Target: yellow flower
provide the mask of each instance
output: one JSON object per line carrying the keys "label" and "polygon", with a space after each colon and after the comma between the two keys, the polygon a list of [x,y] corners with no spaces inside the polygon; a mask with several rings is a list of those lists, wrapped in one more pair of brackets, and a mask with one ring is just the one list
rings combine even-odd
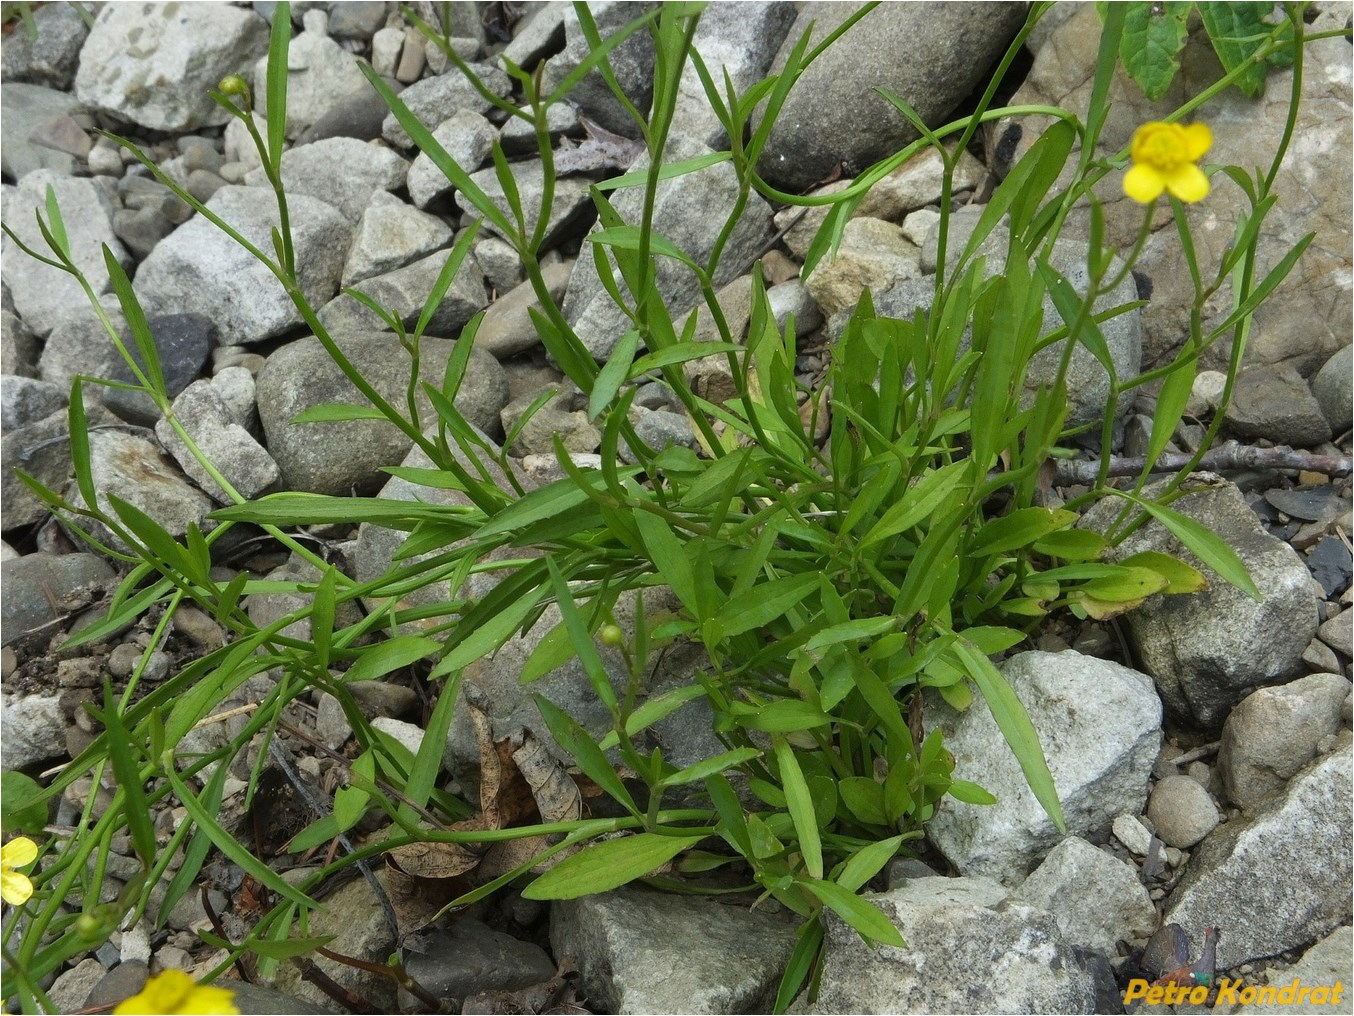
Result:
{"label": "yellow flower", "polygon": [[227,989],[206,985],[199,985],[187,974],[180,970],[170,969],[148,979],[141,992],[125,1000],[112,1011],[117,1016],[128,1014],[157,1014],[189,1016],[234,1016],[240,1012],[233,1003],[234,993]]}
{"label": "yellow flower", "polygon": [[0,848],[0,896],[7,903],[17,906],[24,904],[33,894],[33,885],[29,877],[14,870],[31,864],[38,857],[38,848],[32,840],[26,837],[17,837]]}
{"label": "yellow flower", "polygon": [[1182,125],[1153,122],[1142,125],[1135,133],[1131,148],[1131,156],[1134,164],[1124,177],[1124,191],[1127,196],[1141,204],[1151,204],[1164,190],[1184,202],[1201,201],[1209,192],[1209,180],[1196,164],[1212,145],[1212,131],[1204,124]]}

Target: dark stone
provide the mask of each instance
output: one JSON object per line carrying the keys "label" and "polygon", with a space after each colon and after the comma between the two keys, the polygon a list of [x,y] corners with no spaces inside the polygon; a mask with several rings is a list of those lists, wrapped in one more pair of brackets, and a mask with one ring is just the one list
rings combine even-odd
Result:
{"label": "dark stone", "polygon": [[1354,565],[1350,551],[1340,539],[1332,536],[1322,537],[1305,560],[1313,576],[1322,586],[1328,599],[1334,599],[1349,586]]}
{"label": "dark stone", "polygon": [[1305,521],[1327,522],[1336,519],[1344,512],[1349,510],[1349,503],[1342,499],[1330,483],[1317,486],[1288,489],[1276,489],[1265,492],[1265,500],[1288,516]]}
{"label": "dark stone", "polygon": [[113,569],[99,556],[81,553],[61,555],[35,553],[0,563],[0,636],[5,644],[12,642],[28,631],[63,616],[66,599],[79,588],[108,580],[114,576]]}
{"label": "dark stone", "polygon": [[[217,340],[217,329],[211,319],[201,314],[190,313],[161,315],[148,320],[164,376],[167,394],[172,400],[201,375]],[[161,416],[148,394],[106,387],[102,399],[105,405],[130,422],[152,427]],[[129,365],[119,359],[107,373],[110,380],[135,382]],[[133,343],[128,340],[128,347],[138,364],[144,368],[144,361]]]}

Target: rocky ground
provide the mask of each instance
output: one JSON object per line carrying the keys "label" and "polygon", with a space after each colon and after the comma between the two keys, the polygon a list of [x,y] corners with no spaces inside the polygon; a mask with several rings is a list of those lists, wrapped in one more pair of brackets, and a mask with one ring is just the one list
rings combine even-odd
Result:
{"label": "rocky ground", "polygon": [[[1318,240],[1260,314],[1223,434],[1254,446],[1288,445],[1320,456],[1306,469],[1247,469],[1204,480],[1178,507],[1229,540],[1265,596],[1258,604],[1218,580],[1205,593],[1149,604],[1117,625],[1052,624],[1030,649],[1001,664],[1041,733],[1071,834],[1061,838],[1048,824],[983,709],[954,715],[928,704],[927,720],[945,727],[960,775],[1001,799],[994,808],[947,803],[932,824],[926,857],[893,863],[874,898],[895,918],[910,948],[868,951],[848,928],[833,920],[819,1001],[802,1011],[1120,1011],[1119,986],[1160,957],[1141,955],[1162,921],[1181,925],[1197,958],[1207,928],[1218,928],[1217,968],[1250,984],[1351,982],[1351,98],[1347,39],[1323,40],[1309,49],[1302,111],[1260,258],[1268,266],[1310,230]],[[411,445],[393,427],[362,420],[322,426],[293,425],[297,413],[355,396],[267,272],[92,128],[131,136],[169,174],[246,236],[267,247],[274,199],[240,126],[205,99],[225,73],[245,73],[262,94],[271,4],[100,5],[92,30],[64,3],[38,7],[36,40],[18,28],[3,39],[3,220],[28,242],[48,185],[57,192],[77,259],[98,286],[105,243],[132,277],[149,316],[178,416],[247,497],[281,489],[412,498],[416,489],[379,468],[402,461]],[[389,116],[356,67],[360,58],[403,87],[403,99],[483,188],[493,188],[492,140],[501,140],[528,207],[543,175],[530,141],[452,73],[390,3],[297,3],[289,64],[289,134],[295,145],[282,161],[306,295],[369,381],[389,399],[402,395],[408,362],[393,335],[338,287],[358,285],[412,324],[454,238],[469,223],[456,194]],[[3,247],[3,767],[38,775],[79,754],[97,732],[82,705],[139,660],[156,619],[75,653],[59,649],[120,576],[114,563],[81,551],[12,472],[17,466],[74,498],[65,407],[75,374],[131,380],[71,279]],[[793,923],[746,903],[633,888],[546,907],[505,893],[475,915],[432,927],[399,943],[408,970],[456,1012],[745,1012],[765,1009],[793,942]],[[908,140],[874,86],[903,94],[928,120],[942,121],[979,83],[1019,25],[1018,5],[884,5],[793,92],[762,166],[768,180],[791,192],[840,185]],[[798,267],[817,221],[754,198],[729,244],[720,300],[735,330],[746,328],[752,259],[762,257],[773,309],[796,317],[802,375],[816,376],[845,313],[868,285],[878,307],[909,315],[935,272],[938,159],[916,158],[876,188],[846,231],[838,259],[802,279]],[[519,266],[503,239],[483,230],[423,342],[423,372],[439,379],[463,324],[488,307],[458,405],[484,433],[498,440],[545,389],[557,394],[511,446],[536,482],[554,477],[551,435],[594,462],[600,439],[582,398],[544,357]],[[220,495],[143,398],[114,388],[89,409],[97,489],[142,507],[179,535],[217,506]],[[158,912],[61,973],[49,990],[66,1011],[109,1003],[136,990],[148,967],[205,971],[219,959],[195,933],[211,923],[200,896]],[[503,96],[511,83],[495,61],[547,59],[545,83],[559,82],[587,51],[568,5],[453,3],[456,50]],[[1188,278],[1173,227],[1154,231],[1126,294],[1150,303],[1106,332],[1121,374],[1166,362],[1185,334]],[[545,275],[582,339],[605,359],[620,333],[582,238],[591,224],[587,185],[616,168],[586,169],[561,178]],[[778,54],[816,18],[844,18],[847,6],[779,2],[711,6],[695,39],[717,76],[719,63],[740,90],[777,66]],[[1099,24],[1090,5],[1061,5],[1032,38],[1015,102],[1084,107]],[[1292,72],[1275,72],[1261,101],[1226,92],[1204,108],[1216,142],[1208,159],[1248,166],[1266,160],[1279,136]],[[665,185],[656,229],[700,256],[723,220],[733,182],[724,165]],[[362,880],[336,887],[310,933],[337,934],[335,951],[383,963],[397,945],[383,912]],[[957,231],[1036,133],[999,123],[959,162],[954,195]],[[538,725],[514,669],[549,620],[472,669],[467,679],[494,691],[487,708],[497,735]],[[1121,77],[1105,143],[1115,148],[1218,74],[1202,44],[1187,48],[1178,93],[1151,104]],[[350,734],[332,698],[296,707],[298,765],[323,784]],[[559,149],[625,132],[624,118],[592,81],[557,110]],[[362,580],[384,571],[398,545],[385,530],[309,534],[331,559]],[[142,680],[156,683],[224,638],[214,620],[182,609]],[[245,1012],[344,1012],[333,997],[290,970],[271,985],[239,988]],[[657,385],[635,398],[634,425],[646,441],[696,446],[681,408]],[[363,703],[389,730],[415,739],[422,704],[417,680],[374,682]],[[1215,261],[1232,232],[1238,196],[1220,177],[1209,200],[1191,211],[1201,262]],[[266,541],[237,541],[215,563],[224,570],[304,578],[303,567]],[[721,145],[694,78],[675,121],[673,150],[679,157]],[[251,915],[239,870],[204,868],[205,899],[228,931]],[[334,980],[381,1012],[420,1004],[390,982],[320,959]],[[1177,445],[1191,450],[1216,409],[1221,374],[1201,372]],[[582,719],[590,710],[585,679],[564,667],[536,688]],[[640,105],[653,56],[627,43],[616,60],[622,83]],[[1117,451],[1141,450],[1152,399],[1121,407]],[[1106,183],[1109,232],[1125,249],[1141,214]],[[1071,394],[1076,415],[1105,413],[1103,387],[1089,368]],[[256,623],[268,623],[297,604],[286,596],[258,596],[247,606]],[[61,801],[54,827],[69,826],[93,792],[88,777]],[[642,4],[594,6],[602,33],[636,16]],[[447,769],[462,776],[476,765],[473,738],[452,743]],[[1170,536],[1148,525],[1124,548],[1178,550]],[[1347,6],[1317,6],[1314,24],[1347,27]],[[664,279],[674,311],[696,298],[685,279]],[[634,154],[623,138],[605,139],[608,160],[624,165]],[[717,393],[721,377],[697,360],[692,382]],[[678,749],[698,750],[700,730],[667,732]],[[1084,245],[1064,240],[1057,257],[1084,260]],[[114,841],[110,885],[131,845]]]}

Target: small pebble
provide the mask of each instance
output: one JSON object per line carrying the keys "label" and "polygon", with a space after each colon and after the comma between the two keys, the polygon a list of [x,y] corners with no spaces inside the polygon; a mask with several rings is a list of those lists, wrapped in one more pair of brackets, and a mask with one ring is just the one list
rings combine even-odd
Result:
{"label": "small pebble", "polygon": [[1193,779],[1187,776],[1177,775],[1160,780],[1152,790],[1148,803],[1147,814],[1156,827],[1158,837],[1169,847],[1190,847],[1202,840],[1220,821],[1219,812],[1207,790]]}
{"label": "small pebble", "polygon": [[1143,824],[1139,818],[1125,813],[1118,816],[1113,820],[1112,829],[1114,834],[1124,846],[1135,854],[1142,856],[1147,854],[1150,844],[1151,834]]}
{"label": "small pebble", "polygon": [[417,81],[422,74],[426,59],[426,52],[421,33],[416,29],[411,27],[405,31],[403,47],[399,63],[395,72],[395,79],[404,84],[411,84]]}

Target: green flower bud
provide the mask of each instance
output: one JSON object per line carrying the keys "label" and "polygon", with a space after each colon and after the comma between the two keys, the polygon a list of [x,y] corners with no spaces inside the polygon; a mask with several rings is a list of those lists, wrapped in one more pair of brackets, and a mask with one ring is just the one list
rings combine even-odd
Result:
{"label": "green flower bud", "polygon": [[226,95],[249,97],[249,87],[245,79],[240,74],[226,76],[218,84],[219,91]]}
{"label": "green flower bud", "polygon": [[615,647],[622,645],[625,640],[625,634],[621,628],[614,624],[606,624],[600,629],[599,634],[601,642],[605,645]]}

